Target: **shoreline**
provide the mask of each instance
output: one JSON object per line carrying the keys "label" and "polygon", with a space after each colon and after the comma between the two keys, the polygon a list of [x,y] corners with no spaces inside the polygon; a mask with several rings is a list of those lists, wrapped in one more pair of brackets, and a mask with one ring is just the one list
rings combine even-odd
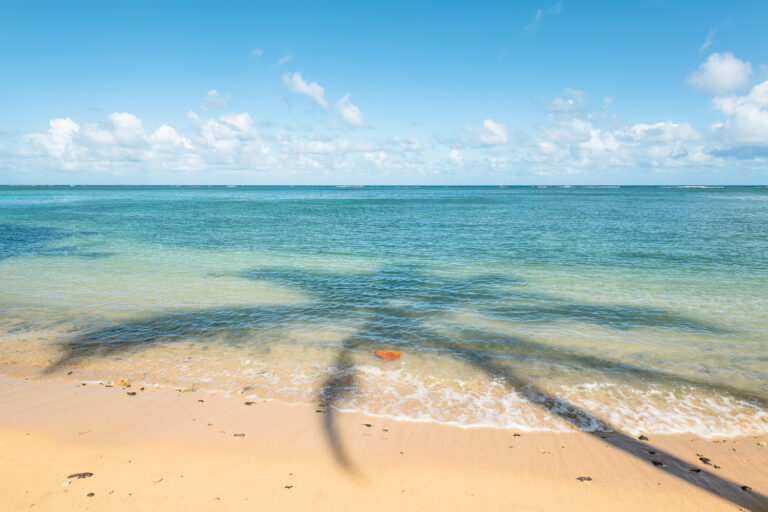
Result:
{"label": "shoreline", "polygon": [[[620,433],[531,432],[485,427],[466,428],[434,423],[397,420],[312,406],[294,405],[200,392],[178,392],[169,389],[113,386],[0,377],[0,499],[13,510],[44,509],[174,510],[179,509],[213,510],[292,509],[382,509],[553,510],[565,508],[572,510],[768,510],[768,447],[768,435],[708,440],[690,434],[650,435],[643,442]],[[81,479],[66,476],[89,471],[94,476]]]}

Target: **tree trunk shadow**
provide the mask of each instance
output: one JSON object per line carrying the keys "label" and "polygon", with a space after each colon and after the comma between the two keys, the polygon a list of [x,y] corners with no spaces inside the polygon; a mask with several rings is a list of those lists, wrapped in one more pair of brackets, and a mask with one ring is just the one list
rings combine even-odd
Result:
{"label": "tree trunk shadow", "polygon": [[[746,509],[755,511],[762,510],[768,511],[768,496],[758,492],[742,490],[739,484],[704,469],[698,472],[690,472],[691,464],[645,441],[638,440],[620,432],[607,421],[567,400],[549,394],[489,358],[450,344],[445,347],[450,349],[454,356],[491,377],[500,380],[512,392],[517,392],[546,411],[566,421],[578,430],[583,430],[585,425],[591,425],[591,429],[584,432],[599,438],[606,443],[645,462],[651,462],[648,458],[649,451],[654,451],[654,460],[662,460],[663,464],[653,466],[661,471]],[[348,352],[357,345],[346,341],[335,362],[334,370],[320,390],[320,401],[326,408],[323,423],[326,438],[334,458],[343,469],[353,473],[357,471],[351,461],[338,430],[334,406],[355,387],[354,367]]]}

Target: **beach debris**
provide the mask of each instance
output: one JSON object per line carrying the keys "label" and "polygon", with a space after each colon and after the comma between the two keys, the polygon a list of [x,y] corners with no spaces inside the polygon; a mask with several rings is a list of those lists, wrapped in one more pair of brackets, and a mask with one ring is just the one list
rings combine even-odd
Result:
{"label": "beach debris", "polygon": [[767,446],[766,445],[766,442],[762,441],[758,442],[757,441],[757,445],[763,447]]}
{"label": "beach debris", "polygon": [[707,465],[712,465],[710,459],[706,457],[702,456],[699,455],[699,460],[703,463]]}
{"label": "beach debris", "polygon": [[162,481],[164,479],[161,477],[157,477],[152,479],[153,483],[158,483]]}
{"label": "beach debris", "polygon": [[514,437],[519,437],[522,435],[518,433],[514,433],[513,436]]}
{"label": "beach debris", "polygon": [[255,404],[255,402],[251,401],[246,401],[245,404],[247,406],[251,406]]}
{"label": "beach debris", "polygon": [[197,392],[197,388],[194,384],[188,388],[182,390],[182,393],[186,393]]}
{"label": "beach debris", "polygon": [[205,400],[201,399],[196,400],[200,403],[204,403],[204,401]]}
{"label": "beach debris", "polygon": [[369,428],[373,426],[371,425],[373,424],[366,423],[362,424],[362,425]]}
{"label": "beach debris", "polygon": [[373,352],[375,355],[384,360],[395,360],[401,358],[401,351],[393,350],[377,350]]}
{"label": "beach debris", "polygon": [[75,473],[68,476],[66,477],[69,479],[82,479],[90,477],[94,476],[93,475],[93,473],[89,472],[83,472],[81,473]]}
{"label": "beach debris", "polygon": [[586,481],[592,481],[592,478],[588,476],[579,476],[581,477],[577,477],[576,479],[583,482]]}
{"label": "beach debris", "polygon": [[744,485],[740,487],[743,491],[752,491],[752,488],[748,486]]}
{"label": "beach debris", "polygon": [[639,440],[644,441],[649,441],[649,439],[648,437],[644,435],[640,435],[638,438]]}
{"label": "beach debris", "polygon": [[290,485],[285,485],[284,488],[286,489],[290,489],[294,486]]}
{"label": "beach debris", "polygon": [[90,492],[85,496],[89,497],[93,497],[95,494],[96,493]]}
{"label": "beach debris", "polygon": [[71,480],[68,479],[61,484],[59,485],[62,487],[67,487],[71,484]]}
{"label": "beach debris", "polygon": [[235,437],[245,437],[245,434],[243,433],[236,433],[232,435]]}
{"label": "beach debris", "polygon": [[693,468],[689,468],[689,471],[697,473],[700,473],[702,470],[699,468],[695,468],[691,467]]}
{"label": "beach debris", "polygon": [[654,466],[663,466],[664,464],[662,460],[656,459],[654,459],[651,461]]}
{"label": "beach debris", "polygon": [[130,387],[131,385],[130,381],[126,379],[122,378],[121,378],[114,381],[113,384],[115,386]]}
{"label": "beach debris", "polygon": [[130,391],[131,392],[127,392],[127,395],[131,396],[135,396],[136,394],[136,392]]}

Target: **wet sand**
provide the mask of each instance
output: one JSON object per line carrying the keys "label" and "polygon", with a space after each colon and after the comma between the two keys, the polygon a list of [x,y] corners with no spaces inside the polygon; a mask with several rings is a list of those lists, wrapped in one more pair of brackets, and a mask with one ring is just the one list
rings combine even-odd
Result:
{"label": "wet sand", "polygon": [[[329,410],[323,407],[287,405],[275,402],[252,401],[242,397],[182,390],[116,386],[105,383],[49,382],[0,377],[0,502],[3,510],[539,510],[768,510],[768,435],[727,439],[706,439],[690,435],[649,435],[642,441],[618,434],[524,432],[489,428],[466,429],[428,423],[405,422]],[[78,473],[93,473],[83,478],[69,477]]]}

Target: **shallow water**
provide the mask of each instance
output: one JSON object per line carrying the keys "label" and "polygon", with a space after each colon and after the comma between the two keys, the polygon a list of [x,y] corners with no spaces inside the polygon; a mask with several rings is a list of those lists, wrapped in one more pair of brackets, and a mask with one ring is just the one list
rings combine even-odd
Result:
{"label": "shallow water", "polygon": [[[617,428],[633,432],[692,432],[709,436],[768,432],[768,188],[571,188],[95,187],[0,187],[0,372],[12,375],[103,380],[123,377],[172,386],[217,390],[291,402],[328,402],[339,408],[428,421],[547,430]],[[392,348],[404,352],[398,361],[379,361],[371,351]]]}

